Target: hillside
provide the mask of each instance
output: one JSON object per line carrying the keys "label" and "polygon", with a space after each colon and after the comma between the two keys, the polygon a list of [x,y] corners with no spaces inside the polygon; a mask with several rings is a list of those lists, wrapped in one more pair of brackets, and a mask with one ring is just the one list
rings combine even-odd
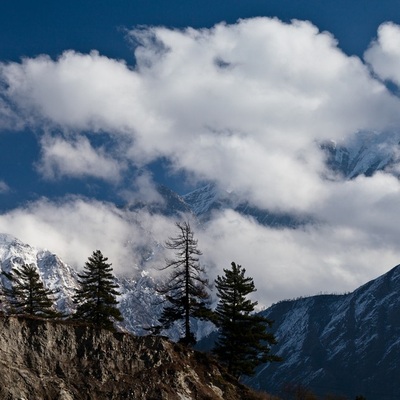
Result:
{"label": "hillside", "polygon": [[400,398],[400,384],[398,378],[400,354],[400,265],[387,273],[364,285],[353,292],[345,295],[322,295],[279,302],[262,313],[275,321],[274,328],[278,343],[274,348],[275,352],[285,359],[282,363],[266,364],[259,368],[255,376],[245,382],[256,388],[267,389],[273,393],[279,393],[287,383],[301,384],[320,394],[333,393],[342,394],[352,399],[357,395],[363,395],[369,400],[395,400]]}
{"label": "hillside", "polygon": [[188,399],[211,400],[231,400],[256,399],[247,388],[241,385],[221,369],[213,359],[174,343],[165,338],[151,336],[137,337],[124,333],[114,333],[85,326],[15,317],[0,317],[0,399],[53,400],[131,399],[140,400],[181,400]]}

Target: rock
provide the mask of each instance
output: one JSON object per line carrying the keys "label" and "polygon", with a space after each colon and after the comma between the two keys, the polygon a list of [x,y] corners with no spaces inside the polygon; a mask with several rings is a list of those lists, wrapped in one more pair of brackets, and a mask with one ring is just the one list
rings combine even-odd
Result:
{"label": "rock", "polygon": [[0,317],[0,398],[6,400],[36,400],[40,399],[69,400],[131,399],[140,400],[181,400],[185,399],[214,400],[255,399],[248,389],[226,373],[213,358],[172,342],[164,337],[150,336],[136,337],[128,333],[112,332],[69,322],[46,321],[39,319],[16,317]]}

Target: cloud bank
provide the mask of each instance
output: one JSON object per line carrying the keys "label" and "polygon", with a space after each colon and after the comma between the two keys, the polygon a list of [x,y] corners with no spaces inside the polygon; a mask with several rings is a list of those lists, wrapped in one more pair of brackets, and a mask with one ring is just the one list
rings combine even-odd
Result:
{"label": "cloud bank", "polygon": [[[400,132],[400,99],[384,86],[389,79],[395,85],[400,85],[399,26],[389,23],[380,26],[377,37],[365,53],[365,60],[344,54],[333,36],[304,21],[282,22],[276,19],[254,18],[231,25],[219,24],[210,29],[174,29],[153,26],[132,30],[129,35],[135,45],[136,65],[130,66],[123,61],[107,58],[94,51],[89,54],[67,51],[55,60],[45,56],[0,65],[0,126],[28,127],[38,133],[42,150],[36,169],[44,178],[53,179],[94,177],[115,184],[123,197],[129,200],[133,192],[144,200],[159,201],[151,176],[146,173],[137,177],[129,187],[118,187],[131,166],[142,168],[160,158],[168,159],[174,171],[184,171],[195,182],[213,181],[223,190],[234,191],[238,197],[258,207],[280,212],[311,215],[319,223],[295,230],[266,228],[229,210],[218,214],[199,234],[207,263],[217,266],[215,274],[234,260],[243,264],[255,278],[266,303],[286,297],[323,291],[349,290],[395,265],[400,256],[396,241],[399,234],[399,181],[386,172],[345,182],[327,171],[320,143],[329,140],[344,142],[361,130],[375,134]],[[129,215],[94,200],[66,199],[61,205],[44,200],[2,216],[0,227],[26,240],[60,251],[68,259],[74,251],[80,257],[98,245],[110,243],[110,252],[124,271],[127,267],[126,257],[136,258],[123,246],[134,241],[137,249],[144,247],[143,236]],[[173,223],[159,216],[141,216],[162,241],[172,234]],[[95,142],[105,136],[114,144],[112,150]],[[83,220],[87,228],[77,229]],[[110,226],[105,230],[100,228],[102,223]],[[157,223],[166,230],[163,236]],[[54,232],[54,241],[47,232]]]}

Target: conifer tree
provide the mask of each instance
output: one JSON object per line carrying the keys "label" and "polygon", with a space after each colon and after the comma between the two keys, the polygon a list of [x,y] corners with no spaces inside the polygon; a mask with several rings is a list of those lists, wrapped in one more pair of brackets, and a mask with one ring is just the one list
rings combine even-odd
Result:
{"label": "conifer tree", "polygon": [[273,323],[266,318],[253,313],[257,302],[246,298],[249,294],[256,291],[253,279],[245,276],[245,269],[233,262],[230,269],[224,269],[224,277],[218,276],[215,283],[219,302],[215,310],[216,318],[216,323],[219,328],[219,337],[213,352],[223,364],[227,366],[228,371],[237,378],[243,375],[252,375],[259,364],[269,361],[278,361],[279,357],[270,354],[270,346],[276,343],[274,335],[266,330]]}
{"label": "conifer tree", "polygon": [[209,305],[210,297],[207,291],[208,281],[204,276],[204,268],[199,265],[199,257],[202,253],[197,247],[197,240],[194,239],[194,234],[188,222],[178,223],[175,224],[180,232],[177,236],[168,240],[165,244],[166,248],[175,251],[176,258],[166,260],[166,266],[161,270],[171,269],[172,271],[166,283],[158,288],[158,292],[164,295],[167,303],[159,320],[162,329],[169,329],[173,323],[177,321],[183,321],[184,335],[179,342],[189,345],[193,345],[197,342],[191,328],[191,318],[206,319],[210,319],[212,314]]}
{"label": "conifer tree", "polygon": [[107,263],[108,258],[104,257],[100,250],[96,250],[88,259],[84,267],[84,271],[78,275],[79,288],[75,290],[74,303],[78,305],[73,318],[83,320],[93,324],[98,327],[113,330],[115,321],[122,321],[123,318],[117,306],[118,302],[116,296],[120,294],[117,290],[118,286],[112,273],[112,269],[111,264]]}
{"label": "conifer tree", "polygon": [[62,315],[55,310],[53,295],[57,292],[45,288],[44,284],[39,275],[36,269],[33,265],[24,264],[17,268],[14,268],[10,273],[2,272],[11,283],[11,288],[3,288],[5,296],[10,307],[10,313],[17,314],[23,314],[40,316],[46,318],[58,317]]}

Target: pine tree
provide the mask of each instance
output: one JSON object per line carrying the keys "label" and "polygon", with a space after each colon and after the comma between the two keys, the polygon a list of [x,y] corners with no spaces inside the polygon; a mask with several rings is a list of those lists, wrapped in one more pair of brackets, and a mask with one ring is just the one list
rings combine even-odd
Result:
{"label": "pine tree", "polygon": [[279,357],[270,354],[270,346],[276,343],[274,335],[266,330],[273,324],[267,318],[254,314],[254,310],[257,303],[245,298],[256,290],[253,279],[245,276],[245,269],[233,262],[230,269],[224,269],[224,277],[218,276],[215,283],[219,300],[215,311],[216,317],[216,323],[219,328],[219,337],[213,352],[223,364],[227,366],[228,371],[238,379],[241,375],[252,375],[259,364],[269,361],[278,361]]}
{"label": "pine tree", "polygon": [[112,269],[111,264],[107,263],[108,259],[102,255],[101,251],[96,250],[85,264],[84,271],[78,275],[79,288],[75,290],[74,303],[78,305],[73,318],[83,320],[93,324],[98,327],[113,330],[115,321],[122,321],[123,318],[117,306],[118,302],[116,296],[120,294],[117,290],[118,286],[112,273]]}
{"label": "pine tree", "polygon": [[10,273],[2,272],[11,283],[11,288],[4,288],[4,294],[10,307],[10,313],[15,314],[21,314],[34,315],[46,318],[58,317],[62,315],[55,310],[53,295],[57,292],[45,288],[44,284],[39,275],[35,267],[32,265],[23,264],[21,267],[15,268]]}
{"label": "pine tree", "polygon": [[168,305],[165,306],[159,321],[163,329],[169,329],[174,322],[181,320],[183,321],[184,335],[179,342],[189,345],[194,345],[196,341],[195,337],[191,330],[191,318],[206,319],[210,319],[212,314],[209,305],[210,297],[207,291],[208,281],[204,276],[204,268],[199,265],[199,257],[202,253],[197,247],[197,240],[195,240],[193,232],[188,222],[176,223],[180,233],[175,237],[168,240],[165,244],[166,248],[175,251],[176,259],[166,259],[166,265],[162,270],[171,269],[172,271],[168,280],[164,285],[158,288],[158,292],[164,295]]}

